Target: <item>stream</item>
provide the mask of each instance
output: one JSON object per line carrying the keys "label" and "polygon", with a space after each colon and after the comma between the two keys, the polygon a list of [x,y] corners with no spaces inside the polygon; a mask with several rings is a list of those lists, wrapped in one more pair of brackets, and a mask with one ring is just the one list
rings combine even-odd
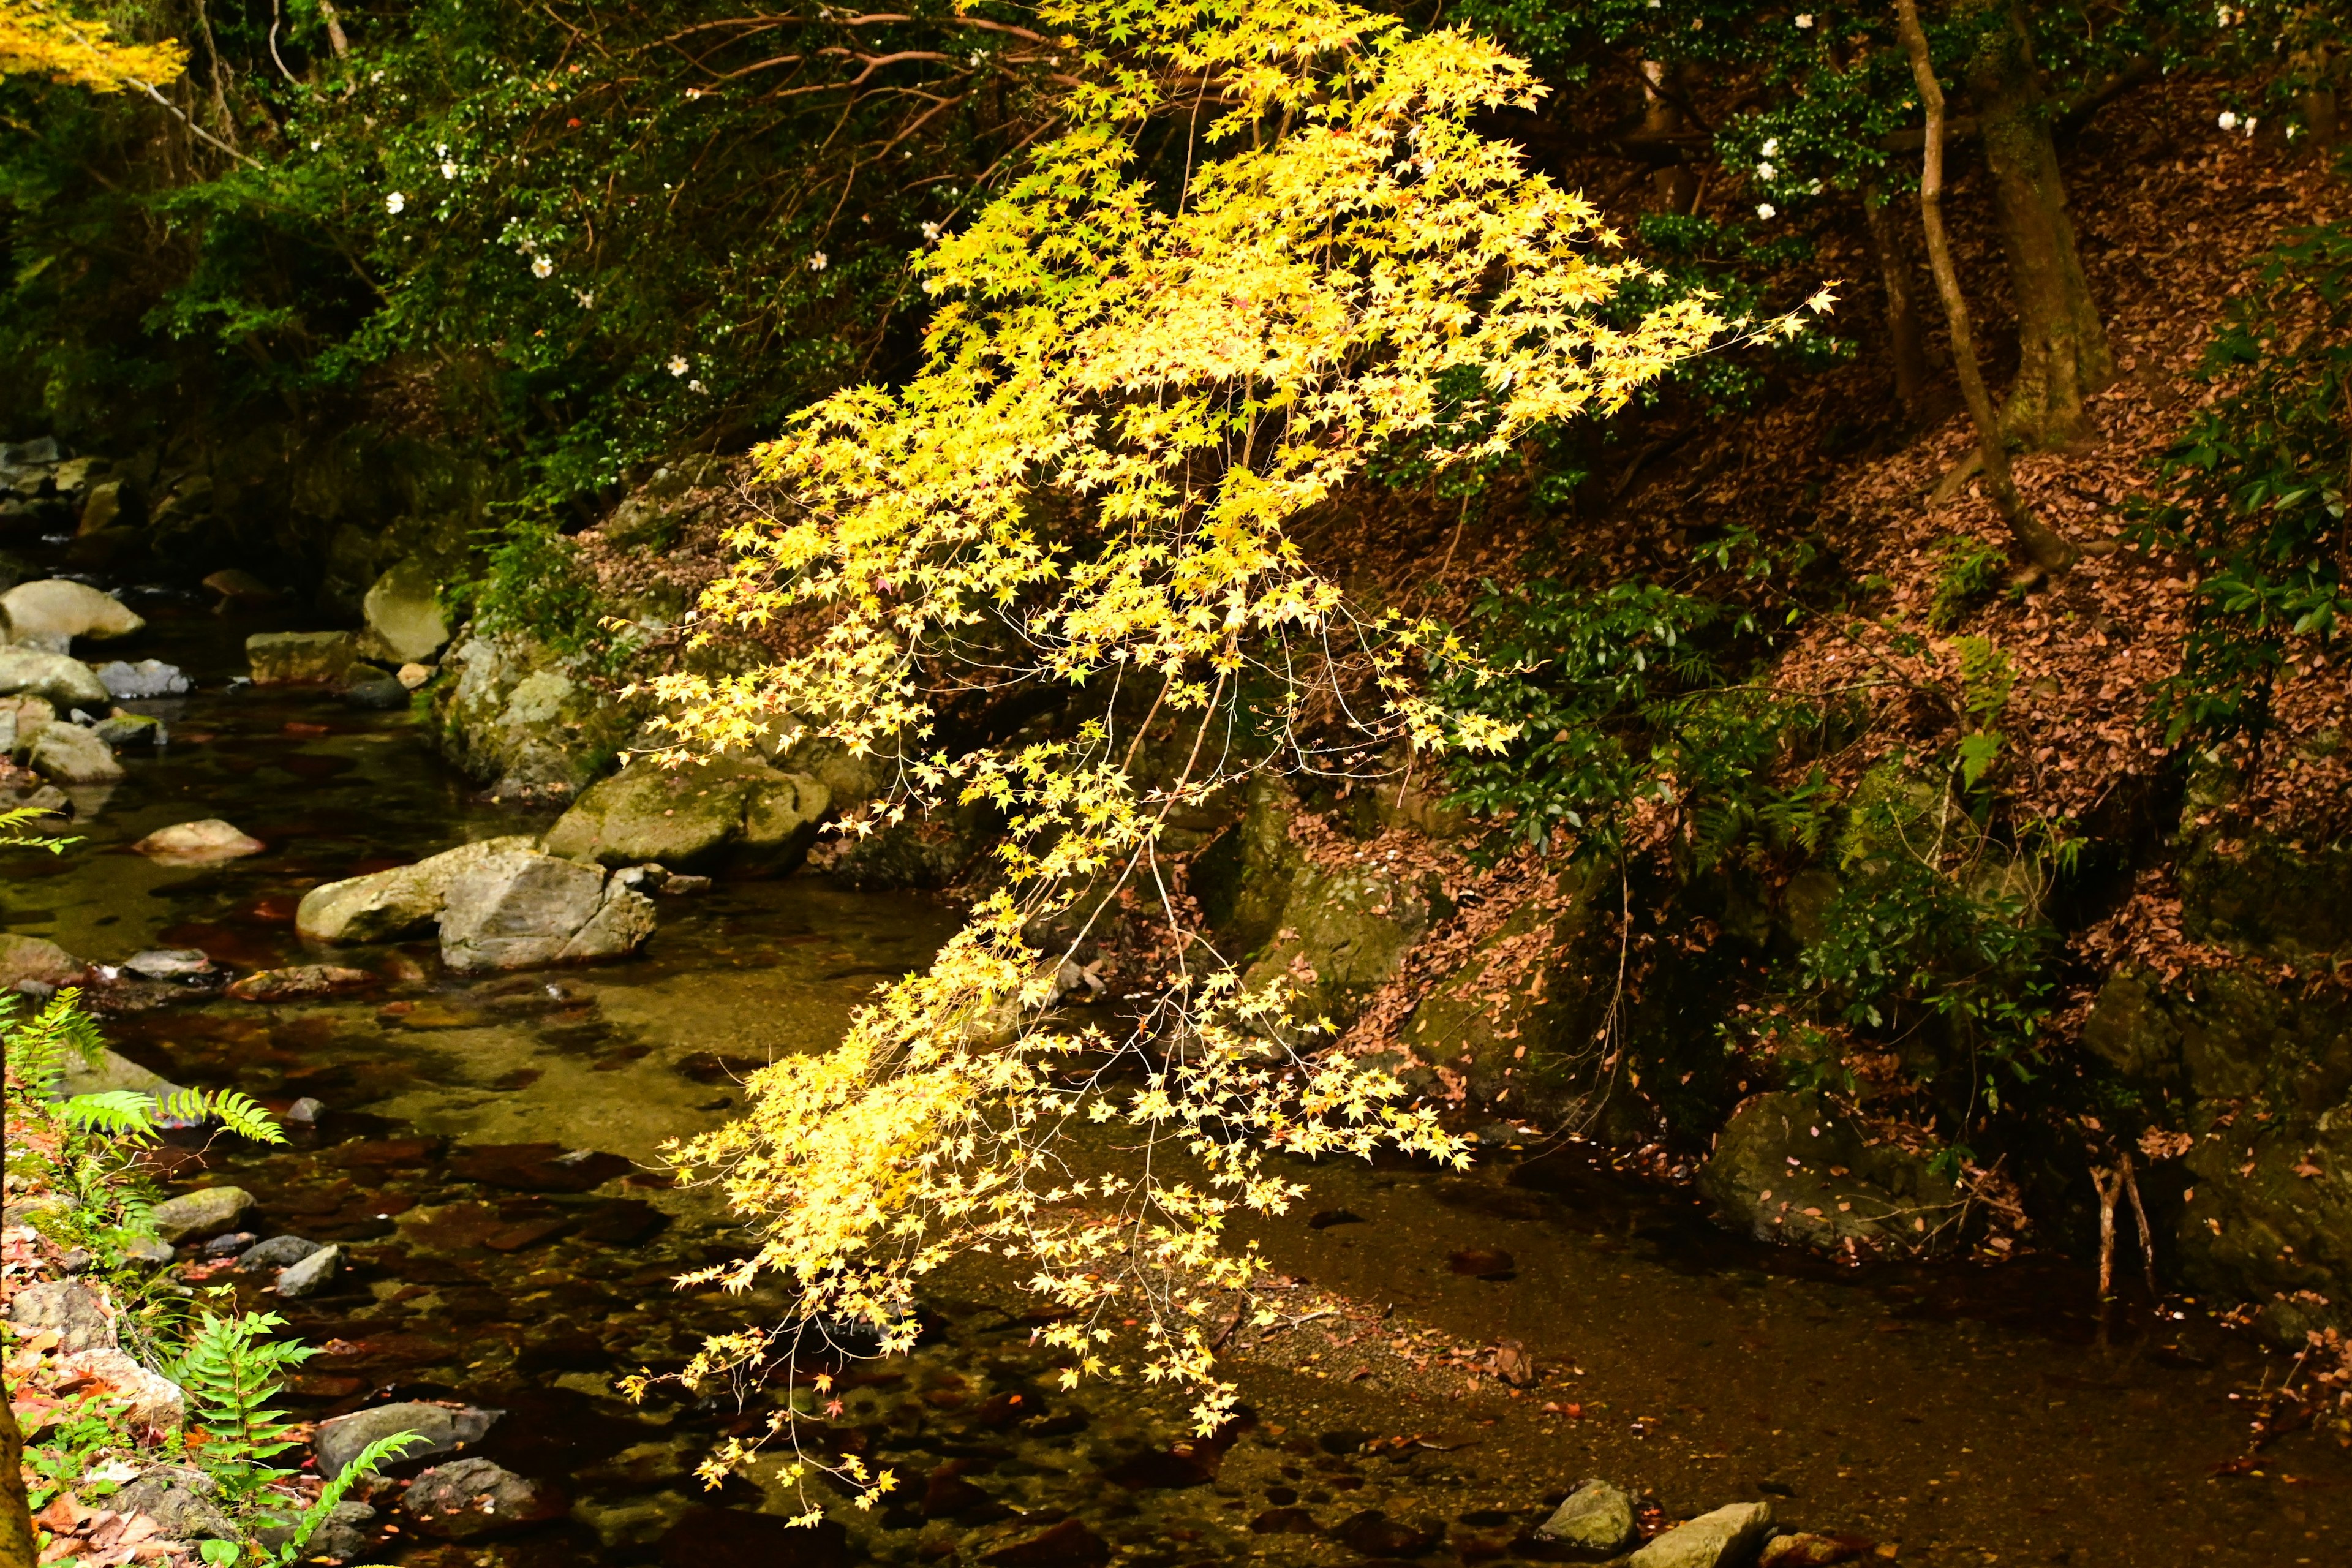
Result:
{"label": "stream", "polygon": [[[678,1291],[674,1276],[740,1250],[723,1211],[653,1170],[661,1144],[736,1113],[742,1071],[785,1053],[824,1049],[877,982],[919,965],[956,924],[956,910],[929,896],[847,891],[811,876],[719,881],[707,893],[659,900],[661,924],[643,957],[617,964],[470,978],[443,972],[431,942],[350,951],[380,983],[340,997],[268,1005],[215,998],[110,1016],[116,1048],[173,1080],[326,1107],[283,1151],[177,1138],[163,1154],[172,1185],[233,1181],[259,1200],[247,1229],[342,1243],[352,1264],[326,1293],[288,1303],[236,1287],[321,1351],[291,1384],[289,1408],[311,1420],[394,1399],[456,1399],[504,1412],[475,1451],[564,1490],[567,1515],[495,1540],[396,1535],[364,1561],[438,1565],[944,1563],[1150,1565],[1543,1558],[1527,1531],[1582,1477],[1607,1476],[1673,1519],[1760,1496],[1790,1524],[1869,1538],[1864,1561],[2103,1565],[2344,1563],[2352,1537],[2352,1439],[2326,1422],[2247,1447],[2261,1395],[2291,1364],[2189,1304],[2122,1310],[2102,1329],[2086,1272],[2057,1259],[1844,1268],[1724,1234],[1687,1191],[1616,1170],[1603,1151],[1485,1125],[1489,1157],[1462,1175],[1402,1163],[1325,1164],[1292,1214],[1249,1226],[1276,1276],[1275,1329],[1240,1328],[1228,1348],[1248,1415],[1216,1440],[1187,1441],[1181,1398],[1105,1381],[1062,1392],[1029,1303],[1009,1279],[965,1269],[943,1279],[912,1357],[853,1364],[841,1378],[840,1443],[902,1479],[882,1508],[834,1507],[817,1530],[787,1527],[799,1504],[765,1467],[710,1491],[691,1472],[713,1444],[761,1425],[761,1406],[660,1385],[639,1405],[614,1394],[617,1376],[679,1365],[709,1331],[781,1316],[780,1299]],[[303,623],[133,594],[149,630],[84,656],[165,658],[196,679],[191,697],[129,705],[171,725],[167,748],[124,753],[128,780],[84,805],[72,850],[0,861],[0,926],[112,964],[146,947],[194,947],[241,970],[308,961],[291,921],[305,889],[495,834],[538,830],[550,816],[486,805],[433,754],[411,715],[359,713],[321,691],[230,688],[247,633]],[[127,848],[155,827],[219,816],[267,844],[266,853],[212,868],[161,867]],[[1495,1376],[1492,1352],[1507,1342],[1532,1364],[1523,1388]]]}

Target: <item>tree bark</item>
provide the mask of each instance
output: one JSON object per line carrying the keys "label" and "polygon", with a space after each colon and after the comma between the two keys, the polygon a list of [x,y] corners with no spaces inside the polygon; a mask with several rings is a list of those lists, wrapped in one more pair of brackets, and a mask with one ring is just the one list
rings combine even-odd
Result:
{"label": "tree bark", "polygon": [[2114,379],[2113,358],[2081,265],[2051,129],[2053,110],[2043,99],[2026,30],[2012,0],[1961,0],[1958,13],[1979,29],[1965,73],[1992,187],[2018,310],[2020,365],[2001,414],[2004,430],[2038,445],[2061,445],[2092,433],[2086,398]]}
{"label": "tree bark", "polygon": [[2007,454],[2007,436],[1991,405],[1974,347],[1969,311],[1942,217],[1945,101],[1918,19],[1916,0],[1895,0],[1899,28],[1926,113],[1927,128],[1920,204],[1930,265],[1949,324],[1955,366],[1977,432],[1986,483],[2021,551],[2032,562],[2053,573],[2065,571],[2080,556],[2077,548],[2033,517],[2015,488]]}
{"label": "tree bark", "polygon": [[1868,236],[1882,277],[1896,395],[1907,418],[1917,421],[1923,411],[1927,374],[1924,342],[1913,285],[1913,271],[1885,206],[1883,194],[1874,184],[1864,184],[1861,193]]}
{"label": "tree bark", "polygon": [[36,1541],[22,1470],[23,1434],[10,1405],[5,1384],[0,1383],[0,1568],[33,1568],[37,1561]]}
{"label": "tree bark", "polygon": [[[1667,138],[1685,129],[1686,118],[1674,95],[1666,89],[1670,68],[1660,61],[1642,60],[1638,70],[1643,83],[1644,107],[1643,135]],[[1657,210],[1664,213],[1689,212],[1696,194],[1697,175],[1686,163],[1674,163],[1660,168],[1652,174],[1651,181]]]}

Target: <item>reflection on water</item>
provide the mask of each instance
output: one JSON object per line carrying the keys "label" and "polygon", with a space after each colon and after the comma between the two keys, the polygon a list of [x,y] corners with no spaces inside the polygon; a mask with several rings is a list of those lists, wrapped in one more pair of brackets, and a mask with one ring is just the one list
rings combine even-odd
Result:
{"label": "reflection on water", "polygon": [[[796,1531],[767,1470],[707,1492],[689,1473],[711,1443],[762,1425],[771,1394],[698,1399],[667,1389],[636,1409],[609,1393],[620,1373],[679,1364],[706,1332],[780,1310],[780,1302],[677,1293],[673,1276],[735,1250],[722,1213],[646,1170],[661,1142],[734,1112],[742,1072],[782,1053],[822,1048],[877,978],[919,964],[954,921],[941,903],[793,880],[736,881],[660,904],[661,929],[639,961],[480,979],[443,974],[430,942],[347,951],[378,983],[337,999],[264,1007],[220,999],[121,1014],[110,1025],[123,1052],[174,1079],[329,1108],[288,1153],[212,1150],[211,1169],[257,1194],[261,1229],[343,1242],[355,1265],[328,1295],[282,1306],[301,1334],[326,1348],[296,1384],[306,1415],[394,1398],[457,1397],[506,1411],[481,1451],[572,1496],[570,1518],[508,1539],[444,1542],[414,1521],[373,1560],[441,1564],[929,1563],[1196,1564],[1263,1558],[1306,1563],[1543,1556],[1526,1531],[1581,1476],[1611,1476],[1672,1517],[1759,1495],[1806,1527],[1861,1531],[1907,1561],[2095,1564],[2340,1563],[2352,1524],[2352,1463],[2326,1425],[2278,1438],[2246,1473],[2214,1474],[2245,1448],[2252,1391],[2284,1369],[2203,1319],[2126,1318],[2101,1345],[2080,1271],[2053,1264],[1847,1271],[1759,1248],[1717,1231],[1688,1194],[1629,1181],[1579,1147],[1505,1152],[1466,1177],[1393,1165],[1323,1167],[1297,1212],[1250,1227],[1284,1279],[1273,1328],[1236,1327],[1228,1342],[1251,1418],[1211,1441],[1187,1441],[1175,1402],[1105,1384],[1062,1392],[1028,1303],[1005,1279],[971,1270],[941,1285],[915,1357],[844,1366],[826,1443],[901,1478],[884,1508]],[[319,694],[223,691],[246,626],[146,605],[157,623],[136,651],[185,664],[202,689],[156,710],[175,735],[84,819],[74,852],[5,863],[4,925],[110,963],[148,946],[194,946],[245,969],[302,958],[291,915],[306,887],[541,822],[484,805],[429,756],[407,715],[358,715]],[[156,826],[221,816],[269,846],[266,854],[215,868],[163,868],[126,849]],[[1507,1341],[1536,1379],[1517,1391],[1494,1375]]]}

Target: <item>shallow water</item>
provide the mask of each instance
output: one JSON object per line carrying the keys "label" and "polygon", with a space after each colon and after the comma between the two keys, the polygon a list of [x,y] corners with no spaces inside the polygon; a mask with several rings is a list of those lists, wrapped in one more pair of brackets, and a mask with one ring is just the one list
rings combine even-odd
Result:
{"label": "shallow water", "polygon": [[[501,1542],[391,1541],[372,1561],[441,1563],[972,1562],[1076,1518],[1123,1563],[1177,1565],[1262,1557],[1315,1564],[1409,1552],[1430,1563],[1541,1554],[1522,1532],[1581,1476],[1609,1475],[1676,1517],[1760,1495],[1797,1525],[1864,1534],[1906,1561],[2094,1564],[2343,1563],[2352,1532],[2352,1458],[2326,1425],[2284,1435],[2243,1465],[2254,1394],[2290,1368],[2205,1317],[2124,1312],[2101,1334],[2082,1271],[2051,1262],[1844,1271],[1723,1236],[1687,1194],[1621,1175],[1582,1146],[1506,1148],[1471,1175],[1346,1164],[1307,1173],[1314,1193],[1294,1214],[1254,1226],[1301,1321],[1229,1342],[1252,1422],[1223,1442],[1187,1446],[1170,1400],[1101,1384],[1061,1394],[1018,1292],[979,1272],[943,1285],[917,1356],[845,1375],[837,1440],[905,1478],[890,1506],[815,1532],[783,1531],[792,1499],[741,1479],[709,1494],[687,1474],[706,1447],[748,1419],[734,1403],[659,1393],[640,1409],[611,1396],[612,1379],[640,1365],[676,1366],[704,1333],[776,1306],[677,1293],[674,1274],[733,1253],[723,1215],[643,1170],[665,1140],[713,1125],[734,1109],[744,1065],[824,1046],[877,979],[921,963],[955,915],[926,897],[849,893],[803,879],[722,881],[708,895],[660,900],[661,929],[639,961],[478,980],[442,973],[429,942],[347,953],[383,978],[350,997],[268,1007],[220,1000],[118,1015],[109,1027],[124,1052],[178,1080],[325,1102],[326,1118],[283,1154],[213,1148],[210,1167],[261,1198],[259,1229],[343,1241],[356,1264],[331,1296],[286,1305],[298,1332],[325,1347],[297,1385],[302,1413],[319,1416],[389,1397],[459,1396],[507,1410],[483,1451],[571,1493],[571,1518]],[[290,918],[304,888],[496,833],[535,830],[540,817],[485,805],[431,756],[408,715],[358,715],[320,693],[223,690],[252,622],[153,600],[152,629],[123,653],[184,664],[201,690],[159,704],[175,736],[81,822],[73,851],[0,865],[0,924],[110,963],[147,945],[195,946],[245,969],[304,959]],[[155,826],[218,815],[266,842],[268,853],[215,868],[160,868],[125,847]],[[1519,1342],[1539,1381],[1516,1394],[1488,1373],[1483,1351]],[[1092,1561],[1068,1530],[1003,1563]],[[1507,1256],[1458,1274],[1447,1260],[1465,1248]]]}

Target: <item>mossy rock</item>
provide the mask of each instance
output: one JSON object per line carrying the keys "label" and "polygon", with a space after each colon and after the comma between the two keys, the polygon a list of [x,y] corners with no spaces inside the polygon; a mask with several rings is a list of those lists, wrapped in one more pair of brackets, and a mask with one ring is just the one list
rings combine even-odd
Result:
{"label": "mossy rock", "polygon": [[1759,1094],[1744,1102],[1725,1125],[1699,1179],[1700,1189],[1733,1223],[1758,1238],[1831,1250],[1859,1249],[1891,1255],[1943,1250],[1959,1241],[1963,1209],[1955,1184],[1934,1171],[1930,1158],[1877,1135],[1819,1094],[1809,1090]]}
{"label": "mossy rock", "polygon": [[789,869],[803,859],[830,808],[830,793],[817,780],[740,760],[707,760],[669,766],[656,759],[642,758],[587,789],[550,831],[544,842],[550,854],[615,867],[652,861],[674,870],[709,868],[730,858],[753,859],[769,868]]}
{"label": "mossy rock", "polygon": [[609,696],[571,664],[531,639],[509,634],[488,637],[461,635],[442,660],[443,676],[433,684],[429,718],[444,757],[474,777],[491,783],[491,794],[503,798],[573,794],[596,781],[639,722],[641,703],[626,703]]}
{"label": "mossy rock", "polygon": [[1595,1043],[1614,977],[1612,956],[1593,950],[1591,940],[1600,931],[1588,879],[1569,872],[1543,897],[1529,899],[1477,945],[1465,963],[1425,993],[1400,1031],[1400,1042],[1433,1079],[1463,1091],[1471,1101],[1532,1114],[1559,1112],[1592,1086],[1599,1055]]}

